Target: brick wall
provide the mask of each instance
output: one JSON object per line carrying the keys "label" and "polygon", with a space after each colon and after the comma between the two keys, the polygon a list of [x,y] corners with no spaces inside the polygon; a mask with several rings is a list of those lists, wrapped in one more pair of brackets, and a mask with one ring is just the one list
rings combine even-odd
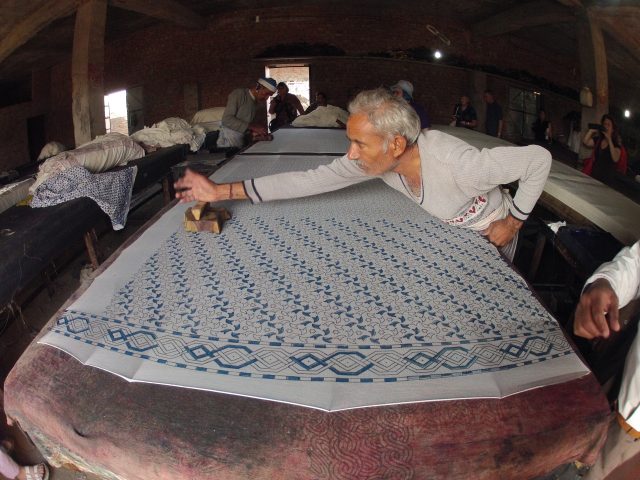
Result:
{"label": "brick wall", "polygon": [[[326,92],[331,103],[344,106],[352,95],[362,89],[407,79],[414,83],[416,100],[428,109],[434,122],[447,122],[453,106],[462,92],[473,92],[478,80],[470,70],[410,60],[361,57],[376,52],[393,52],[394,57],[402,57],[400,50],[417,47],[440,48],[447,54],[463,58],[470,64],[494,65],[501,69],[521,69],[567,87],[579,88],[576,58],[560,57],[510,36],[476,40],[472,37],[467,27],[453,18],[439,18],[426,8],[403,12],[399,9],[352,11],[347,1],[328,11],[317,6],[257,9],[211,16],[207,28],[200,31],[183,29],[163,23],[108,43],[105,49],[105,93],[141,85],[144,92],[144,119],[147,126],[170,116],[191,117],[185,109],[185,85],[196,84],[201,108],[224,105],[229,91],[240,86],[251,86],[256,78],[264,74],[264,66],[274,62],[253,59],[266,49],[281,44],[330,44],[345,51],[346,57],[322,57],[309,60],[312,95],[319,90]],[[51,107],[47,115],[48,137],[73,145],[70,69],[69,62],[52,68]],[[11,141],[14,158],[25,160],[25,134],[20,133]],[[452,41],[448,48],[426,29],[426,24],[431,24]],[[5,113],[0,110],[0,125],[7,121]],[[503,104],[507,101],[498,90],[498,101]],[[477,91],[473,100],[479,101]]]}

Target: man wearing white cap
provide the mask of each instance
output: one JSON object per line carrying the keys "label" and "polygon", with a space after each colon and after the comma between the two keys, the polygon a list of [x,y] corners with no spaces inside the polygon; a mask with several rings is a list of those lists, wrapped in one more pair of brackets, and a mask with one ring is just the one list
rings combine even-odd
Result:
{"label": "man wearing white cap", "polygon": [[255,86],[249,89],[241,88],[233,90],[229,96],[222,119],[220,133],[217,142],[217,146],[221,148],[230,147],[241,148],[244,144],[244,134],[248,131],[255,135],[267,134],[265,126],[253,124],[255,116],[257,102],[263,102],[276,92],[276,88],[277,82],[272,78],[266,78],[262,77],[256,82]]}
{"label": "man wearing white cap", "polygon": [[417,113],[421,123],[421,129],[430,128],[430,119],[425,108],[418,104],[413,99],[414,88],[412,83],[406,80],[400,80],[390,88],[391,92],[396,96],[402,98],[408,102]]}

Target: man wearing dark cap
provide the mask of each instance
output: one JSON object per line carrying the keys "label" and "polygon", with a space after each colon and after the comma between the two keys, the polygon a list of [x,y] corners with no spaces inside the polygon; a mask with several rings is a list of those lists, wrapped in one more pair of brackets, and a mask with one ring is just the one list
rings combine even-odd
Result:
{"label": "man wearing dark cap", "polygon": [[272,78],[259,78],[254,87],[249,89],[241,88],[233,90],[229,96],[222,119],[220,133],[217,142],[217,146],[221,148],[232,147],[241,148],[244,144],[244,136],[247,131],[251,132],[253,136],[266,135],[266,127],[253,123],[255,116],[257,102],[263,102],[276,92],[276,88],[277,82]]}

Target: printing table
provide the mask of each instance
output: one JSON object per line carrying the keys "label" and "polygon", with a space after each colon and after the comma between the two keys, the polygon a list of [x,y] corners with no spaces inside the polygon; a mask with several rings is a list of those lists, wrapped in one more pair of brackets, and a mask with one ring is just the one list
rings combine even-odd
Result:
{"label": "printing table", "polygon": [[[448,381],[439,382],[440,373],[431,377],[441,401],[408,401],[401,404],[375,399],[363,399],[379,406],[328,411],[294,405],[295,400],[267,401],[241,393],[232,395],[194,388],[182,388],[142,382],[132,383],[100,369],[86,366],[65,352],[41,343],[32,343],[5,382],[5,408],[8,416],[17,421],[54,465],[67,464],[108,478],[147,479],[343,479],[348,480],[382,478],[405,479],[520,479],[541,477],[559,466],[577,460],[592,464],[602,444],[610,417],[608,405],[592,375],[558,377],[544,387],[535,382],[519,393],[498,398],[467,398],[447,389]],[[282,232],[296,229],[286,221],[318,210],[317,201],[327,207],[321,212],[336,224],[335,236],[352,237],[346,218],[372,198],[382,198],[374,212],[402,199],[387,194],[383,186],[351,189],[324,197],[312,198],[288,207],[287,202],[264,207],[242,207],[226,229],[227,235],[240,235],[252,250],[269,249],[270,245],[252,240],[252,228],[264,229],[277,241],[278,233],[271,230],[273,215],[284,214]],[[152,245],[154,236],[140,232],[101,266],[93,286],[74,295],[67,305],[85,302],[97,284],[109,280],[140,245]],[[165,269],[174,270],[177,279],[187,271],[169,257],[181,254],[170,246],[168,255],[161,248],[152,260],[167,266],[141,269],[148,281],[165,282]],[[331,390],[349,392],[349,383],[363,373],[352,360],[330,366],[336,375],[335,383],[323,382]],[[323,238],[332,238],[333,232],[317,225],[320,219],[312,216],[307,225],[312,236],[280,248],[287,256],[292,248],[307,251]],[[245,268],[269,264],[269,272],[281,280],[288,274],[262,254],[254,264],[232,266],[233,280],[246,284],[256,277]],[[319,382],[293,383],[265,376],[263,382],[282,386],[282,398],[296,398],[296,389],[316,391]],[[254,158],[243,154],[216,173],[228,179],[241,174]],[[254,292],[245,300],[260,302],[260,294],[277,296],[278,282],[243,286],[241,292]],[[301,357],[300,371],[326,367],[319,359],[324,346],[305,345],[311,354]],[[239,381],[229,378],[228,384],[240,384],[254,365],[246,362],[236,368],[228,363],[244,361],[238,356],[225,356],[226,377],[239,370]],[[83,326],[71,318],[61,324],[62,310],[48,325],[54,329],[68,327],[69,336],[82,335]],[[114,345],[101,350],[109,357],[125,337],[134,338],[123,330],[107,326]],[[368,242],[362,249],[376,251],[397,267],[397,279],[405,267],[396,254],[386,255],[378,246]],[[179,333],[163,348],[170,359],[172,345],[200,338],[194,329],[189,336]],[[126,297],[149,289],[137,277],[120,293]],[[138,342],[127,355],[149,360],[151,346]],[[341,210],[342,223],[330,215],[346,200],[360,196],[367,200]],[[149,233],[173,214],[170,205],[145,227]],[[299,268],[311,269],[313,254],[306,257],[288,256]],[[255,166],[257,176],[279,163],[277,159],[264,160]],[[329,266],[355,282],[355,272],[333,261]],[[547,364],[526,360],[521,371],[533,372]],[[373,345],[361,350],[360,358],[378,356]],[[524,351],[508,345],[500,352],[518,357]],[[224,280],[223,268],[211,263],[218,274],[211,277],[211,281]],[[411,393],[433,399],[426,386]],[[385,218],[379,222],[412,221],[415,210],[406,219]],[[276,351],[260,358],[262,362],[276,362]],[[478,279],[478,298],[490,293]],[[384,396],[384,381],[370,390]],[[175,364],[186,375],[193,375],[188,365]],[[195,246],[205,252],[208,247],[194,236]],[[524,298],[530,298],[530,291],[514,285]],[[199,362],[205,346],[192,349]],[[252,344],[244,345],[241,339],[236,348],[248,352]],[[374,273],[374,266],[363,259],[362,267]],[[509,276],[506,263],[494,267]],[[287,287],[302,288],[306,282],[299,280]],[[504,370],[504,374],[518,377],[519,370]],[[148,335],[164,331],[148,325]],[[452,374],[450,386],[464,378]],[[151,309],[163,313],[165,306],[155,304]],[[255,208],[255,217],[247,218],[248,208]],[[221,349],[234,347],[236,340],[231,340]],[[194,375],[210,369],[196,366]],[[372,228],[355,217],[354,224]],[[450,348],[446,342],[440,344],[443,353]],[[401,381],[387,383],[392,391]],[[339,353],[348,347],[341,344],[335,347]],[[242,245],[236,242],[226,246],[240,249]],[[454,249],[465,249],[461,239]],[[225,243],[225,230],[217,242]],[[461,353],[466,341],[455,347]],[[476,384],[480,391],[491,385]],[[492,255],[484,250],[477,255]]]}

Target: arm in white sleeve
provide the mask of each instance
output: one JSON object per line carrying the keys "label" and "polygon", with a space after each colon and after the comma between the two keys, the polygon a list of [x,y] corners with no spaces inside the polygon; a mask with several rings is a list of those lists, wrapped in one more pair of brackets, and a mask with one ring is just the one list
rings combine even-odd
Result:
{"label": "arm in white sleeve", "polygon": [[632,300],[640,297],[640,241],[635,243],[632,247],[626,247],[621,250],[611,262],[603,263],[587,281],[585,286],[591,284],[596,280],[602,278],[608,281],[618,297],[620,309]]}
{"label": "arm in white sleeve", "polygon": [[290,172],[246,180],[243,182],[246,193],[253,203],[257,203],[269,201],[310,196],[340,189],[374,178],[366,175],[355,162],[348,159],[346,155],[328,164],[308,171]]}
{"label": "arm in white sleeve", "polygon": [[510,212],[512,216],[519,220],[525,221],[533,209],[544,188],[551,166],[551,156],[547,149],[534,145],[525,147],[497,147],[480,151],[470,146],[456,149],[451,155],[459,155],[458,159],[453,160],[457,167],[454,174],[459,185],[471,194],[475,196],[484,194],[498,186],[517,181],[518,186]]}

